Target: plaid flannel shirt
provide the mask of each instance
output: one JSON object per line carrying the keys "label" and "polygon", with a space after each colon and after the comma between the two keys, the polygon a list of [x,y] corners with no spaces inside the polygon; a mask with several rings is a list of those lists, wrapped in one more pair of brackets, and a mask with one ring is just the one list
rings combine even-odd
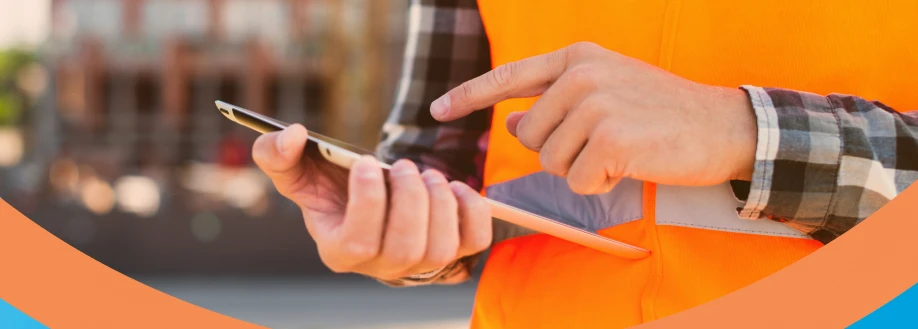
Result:
{"label": "plaid flannel shirt", "polygon": [[[885,204],[918,178],[918,112],[900,113],[880,103],[844,95],[823,96],[789,90],[742,86],[750,97],[758,123],[758,142],[752,182],[733,182],[734,192],[746,204],[737,210],[741,218],[753,219],[767,218],[783,222],[826,244],[849,230]],[[409,30],[402,74],[394,107],[383,129],[383,137],[377,151],[381,158],[390,161],[401,158],[412,159],[423,168],[436,168],[452,179],[465,182],[474,188],[481,188],[484,157],[492,111],[484,110],[448,123],[439,123],[428,113],[431,102],[456,86],[491,69],[489,46],[475,0],[413,0],[409,7]],[[386,283],[394,286],[415,285],[433,282],[452,282],[466,278],[477,257],[473,256],[462,259],[442,270]],[[495,242],[500,240],[507,230],[495,227]]]}

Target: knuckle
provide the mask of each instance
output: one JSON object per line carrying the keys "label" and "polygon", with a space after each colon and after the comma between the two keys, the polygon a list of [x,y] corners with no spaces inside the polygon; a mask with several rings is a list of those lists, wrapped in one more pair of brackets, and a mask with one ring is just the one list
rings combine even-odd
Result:
{"label": "knuckle", "polygon": [[549,63],[548,67],[566,67],[569,59],[568,51],[565,48],[560,51],[556,51],[549,54],[547,58],[548,63]]}
{"label": "knuckle", "polygon": [[521,144],[531,150],[536,151],[540,151],[543,145],[543,141],[540,141],[536,131],[534,131],[532,127],[531,116],[524,116],[519,123],[517,127],[517,138]]}
{"label": "knuckle", "polygon": [[436,169],[425,169],[421,174],[422,177],[430,178],[432,183],[433,182],[439,183],[441,182],[440,178],[443,178],[445,181],[445,176],[439,171]]}
{"label": "knuckle", "polygon": [[406,185],[404,199],[408,200],[412,200],[418,202],[419,204],[426,205],[430,203],[431,194],[428,191],[425,185],[421,182],[408,186]]}
{"label": "knuckle", "polygon": [[424,255],[422,251],[411,248],[395,248],[384,253],[382,257],[385,263],[391,268],[398,269],[394,272],[399,272],[416,264],[420,263],[423,259]]}
{"label": "knuckle", "polygon": [[347,190],[347,193],[350,199],[357,199],[354,201],[361,203],[368,203],[375,206],[387,202],[387,198],[389,193],[388,189],[383,187],[386,178],[382,177],[366,178],[362,177],[358,177],[358,179],[348,181],[348,184],[356,184],[361,185],[361,188]]}
{"label": "knuckle", "polygon": [[469,250],[473,252],[477,252],[486,249],[492,243],[492,231],[490,209],[485,201],[481,197],[479,203],[469,206],[469,213],[464,216],[463,220],[467,221],[470,225],[463,229],[462,246],[462,250]]}
{"label": "knuckle", "polygon": [[598,170],[598,168],[592,167],[586,168],[580,165],[580,167],[573,169],[566,179],[569,189],[573,192],[577,194],[583,195],[587,195],[592,193],[592,185],[596,184],[590,184],[590,176],[584,171],[591,170]]}
{"label": "knuckle", "polygon": [[490,207],[483,197],[477,193],[472,188],[465,186],[464,191],[459,198],[460,207],[462,211],[460,212],[462,219],[475,218],[475,216],[490,216]]}
{"label": "knuckle", "polygon": [[354,262],[360,262],[372,259],[378,256],[380,247],[376,243],[360,240],[355,240],[345,243],[342,253],[342,257],[353,261]]}
{"label": "knuckle", "polygon": [[602,47],[597,44],[593,42],[584,41],[580,41],[570,45],[568,48],[569,52],[573,55],[583,55],[597,50],[597,49]]}
{"label": "knuckle", "polygon": [[550,174],[562,177],[566,175],[568,169],[566,163],[558,157],[553,154],[556,153],[549,150],[544,151],[539,153],[540,164],[544,170]]}
{"label": "knuckle", "polygon": [[627,143],[621,135],[617,133],[614,129],[610,129],[598,129],[594,132],[590,138],[594,142],[602,146],[601,149],[604,150],[617,150],[622,143]]}
{"label": "knuckle", "polygon": [[458,206],[458,202],[453,194],[449,190],[448,185],[442,183],[442,186],[438,186],[437,191],[430,193],[430,204],[436,204],[437,209],[434,210],[455,213]]}
{"label": "knuckle", "polygon": [[517,133],[517,137],[520,143],[527,148],[534,151],[539,151],[541,146],[535,140],[532,133],[527,129],[522,129],[525,127],[519,127]]}
{"label": "knuckle", "polygon": [[579,87],[584,88],[594,86],[596,83],[596,74],[593,70],[586,66],[580,65],[582,66],[576,66],[567,71],[566,76],[566,82]]}
{"label": "knuckle", "polygon": [[590,190],[588,185],[583,182],[582,180],[578,179],[573,175],[567,176],[568,185],[571,191],[577,194],[585,195],[586,194],[590,194],[591,190]]}
{"label": "knuckle", "polygon": [[515,62],[508,62],[508,63],[498,66],[493,72],[491,81],[495,87],[500,88],[505,88],[510,86],[515,78],[518,64]]}
{"label": "knuckle", "polygon": [[393,196],[417,197],[421,194],[426,194],[426,188],[417,174],[407,174],[409,175],[397,176],[390,176],[390,180],[393,188]]}
{"label": "knuckle", "polygon": [[484,198],[476,194],[468,199],[467,207],[470,212],[469,216],[490,216],[490,209],[487,203]]}
{"label": "knuckle", "polygon": [[597,97],[589,97],[582,102],[577,108],[572,111],[575,115],[579,116],[582,119],[591,120],[589,121],[598,120],[603,118],[603,113],[606,109],[608,105]]}
{"label": "knuckle", "polygon": [[421,177],[425,179],[425,183],[432,197],[450,199],[454,199],[450,191],[448,180],[442,174],[436,173],[434,174],[428,175],[432,177]]}
{"label": "knuckle", "polygon": [[360,197],[360,202],[369,205],[377,205],[382,204],[386,202],[386,196],[384,191],[379,191],[375,189],[363,189],[361,199]]}
{"label": "knuckle", "polygon": [[476,230],[473,235],[466,247],[473,252],[478,252],[484,250],[490,246],[492,238],[492,233],[490,229],[485,230],[484,229],[480,230]]}
{"label": "knuckle", "polygon": [[472,84],[468,82],[464,82],[458,87],[459,93],[457,94],[459,103],[465,103],[470,102],[473,98],[473,94],[474,92]]}
{"label": "knuckle", "polygon": [[344,265],[343,263],[337,260],[338,258],[332,256],[325,252],[320,252],[319,254],[320,258],[323,263],[328,269],[335,273],[347,273],[351,271],[349,267]]}
{"label": "knuckle", "polygon": [[435,268],[441,268],[448,265],[455,260],[456,256],[456,252],[458,247],[458,243],[454,243],[450,248],[445,248],[437,249],[431,252],[425,257],[425,261],[426,267]]}

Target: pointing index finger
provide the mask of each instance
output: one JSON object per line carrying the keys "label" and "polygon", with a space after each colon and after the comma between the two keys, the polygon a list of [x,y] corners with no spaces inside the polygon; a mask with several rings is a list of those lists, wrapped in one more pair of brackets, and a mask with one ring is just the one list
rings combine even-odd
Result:
{"label": "pointing index finger", "polygon": [[539,55],[514,62],[504,64],[451,90],[433,102],[430,110],[433,117],[440,121],[449,121],[466,116],[470,113],[493,105],[506,99],[537,96],[546,90],[565,70],[567,66],[567,47],[550,53]]}

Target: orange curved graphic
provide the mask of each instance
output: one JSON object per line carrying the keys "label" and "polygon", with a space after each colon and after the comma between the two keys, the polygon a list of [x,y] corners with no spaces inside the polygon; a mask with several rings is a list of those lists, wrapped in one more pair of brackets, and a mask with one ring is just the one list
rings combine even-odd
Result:
{"label": "orange curved graphic", "polygon": [[27,218],[0,198],[0,298],[50,328],[214,328],[245,329],[261,327],[202,308],[163,293],[130,278],[104,265],[77,250],[48,232]]}
{"label": "orange curved graphic", "polygon": [[[643,328],[697,327],[736,328],[811,327],[845,327],[862,318],[918,282],[918,240],[914,236],[918,229],[918,188],[913,186],[853,230],[823,248],[773,275],[724,297],[692,309],[639,326]],[[164,328],[187,327],[226,328],[261,328],[255,325],[207,310],[170,296],[129,278],[88,257],[50,234],[4,202],[0,202],[0,288],[0,298],[51,328]]]}
{"label": "orange curved graphic", "polygon": [[770,276],[728,295],[686,311],[639,326],[641,328],[678,328],[699,326],[725,328],[836,328],[847,327],[889,301],[918,282],[918,213],[918,184],[915,184],[856,227],[819,250]]}

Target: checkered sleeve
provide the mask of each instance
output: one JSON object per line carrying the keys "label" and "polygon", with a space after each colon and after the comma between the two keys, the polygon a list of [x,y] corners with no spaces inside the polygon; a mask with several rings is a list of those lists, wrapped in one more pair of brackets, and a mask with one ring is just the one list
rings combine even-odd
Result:
{"label": "checkered sleeve", "polygon": [[489,46],[475,0],[426,1],[413,0],[409,6],[409,23],[402,71],[394,106],[389,117],[382,130],[382,142],[378,145],[377,153],[380,158],[389,162],[403,158],[413,160],[423,168],[435,168],[452,180],[462,181],[477,189],[481,187],[487,133],[490,127],[490,109],[474,112],[466,117],[445,123],[435,121],[429,111],[430,103],[451,89],[491,69]]}
{"label": "checkered sleeve", "polygon": [[826,244],[849,230],[880,208],[918,178],[918,111],[900,113],[883,104],[852,96],[834,94],[827,96],[795,91],[744,86],[744,90],[749,94],[757,119],[758,141],[754,171],[744,206],[738,210],[742,218],[757,219],[764,217],[783,222]]}
{"label": "checkered sleeve", "polygon": [[[475,0],[412,0],[409,6],[407,38],[402,71],[394,106],[382,130],[382,140],[377,149],[377,156],[387,162],[403,159],[413,160],[422,169],[437,169],[450,179],[461,181],[476,189],[481,188],[485,153],[491,118],[491,109],[477,111],[465,117],[444,124],[433,119],[429,111],[430,103],[451,89],[491,69],[489,45]],[[389,286],[411,286],[435,283],[456,283],[466,279],[481,255],[472,255],[461,259],[439,270],[390,281],[379,280]]]}

